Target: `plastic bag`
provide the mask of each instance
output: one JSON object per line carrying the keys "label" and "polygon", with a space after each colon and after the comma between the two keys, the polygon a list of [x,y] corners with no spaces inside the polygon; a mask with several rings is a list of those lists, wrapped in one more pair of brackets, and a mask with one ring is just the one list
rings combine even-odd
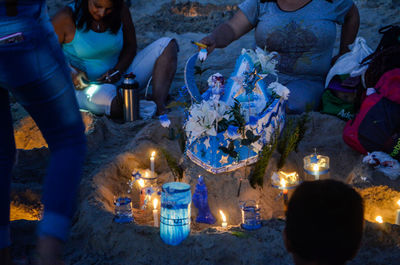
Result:
{"label": "plastic bag", "polygon": [[328,73],[326,80],[325,87],[327,87],[332,78],[336,75],[349,74],[353,77],[362,75],[367,69],[369,65],[361,65],[362,60],[373,52],[371,48],[367,45],[365,39],[362,37],[357,37],[354,43],[349,46],[350,52],[347,53],[338,58],[338,59]]}

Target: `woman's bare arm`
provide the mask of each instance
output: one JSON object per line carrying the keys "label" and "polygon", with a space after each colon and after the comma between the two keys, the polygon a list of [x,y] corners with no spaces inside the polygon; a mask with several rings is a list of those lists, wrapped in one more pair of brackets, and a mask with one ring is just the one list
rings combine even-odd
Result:
{"label": "woman's bare arm", "polygon": [[56,13],[57,14],[53,17],[51,21],[53,25],[54,30],[58,37],[59,42],[60,44],[67,43],[71,42],[73,40],[75,33],[76,28],[75,25],[73,18],[73,14],[71,8],[67,7],[64,7]]}
{"label": "woman's bare arm", "polygon": [[248,32],[253,29],[253,25],[249,21],[244,13],[240,9],[230,20],[222,24],[215,28],[213,32],[204,38],[200,41],[208,46],[208,53],[212,52],[216,48],[222,48],[227,46],[234,41],[238,39],[242,36]]}
{"label": "woman's bare arm", "polygon": [[123,47],[120,53],[118,62],[114,68],[122,73],[129,67],[133,60],[136,54],[137,49],[137,45],[135,29],[134,25],[132,21],[131,15],[128,7],[124,3],[122,11],[122,20],[123,42]]}
{"label": "woman's bare arm", "polygon": [[341,34],[340,46],[338,55],[334,56],[332,60],[332,64],[334,64],[339,57],[344,54],[350,51],[349,47],[348,46],[353,43],[357,35],[360,23],[360,18],[357,6],[354,3],[353,5],[348,12],[345,17],[344,24],[342,25]]}

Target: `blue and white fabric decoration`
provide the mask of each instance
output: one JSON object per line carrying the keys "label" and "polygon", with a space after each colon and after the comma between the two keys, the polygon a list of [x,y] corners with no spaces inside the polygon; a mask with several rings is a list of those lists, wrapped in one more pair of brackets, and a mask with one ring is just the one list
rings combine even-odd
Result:
{"label": "blue and white fabric decoration", "polygon": [[[185,83],[193,102],[189,110],[189,114],[184,126],[187,135],[186,154],[191,160],[208,171],[214,173],[220,173],[234,170],[257,161],[259,153],[264,145],[269,143],[276,129],[283,130],[285,117],[285,104],[289,94],[289,90],[278,82],[275,69],[280,56],[276,53],[268,53],[257,47],[256,51],[243,49],[236,63],[234,71],[226,83],[219,73],[213,75],[208,79],[209,89],[201,96],[195,82],[194,71],[197,55],[190,56],[185,68]],[[241,118],[241,125],[238,124],[238,114]]]}

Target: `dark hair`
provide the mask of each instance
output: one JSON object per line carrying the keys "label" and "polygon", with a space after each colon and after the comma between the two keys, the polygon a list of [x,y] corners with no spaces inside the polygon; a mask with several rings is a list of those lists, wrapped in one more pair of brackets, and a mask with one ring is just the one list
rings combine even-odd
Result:
{"label": "dark hair", "polygon": [[[74,20],[78,29],[84,28],[85,31],[88,31],[93,20],[88,8],[88,0],[75,0],[75,9],[73,15]],[[113,8],[111,13],[104,18],[106,24],[109,25],[110,30],[114,35],[118,32],[121,26],[121,13],[123,2],[123,0],[110,0],[113,4]]]}
{"label": "dark hair", "polygon": [[321,181],[304,182],[295,190],[289,202],[286,217],[286,234],[291,253],[295,253],[304,260],[322,262],[328,264],[342,264],[351,259],[357,252],[362,238],[364,209],[361,196],[350,186],[341,182],[333,180],[319,180]]}

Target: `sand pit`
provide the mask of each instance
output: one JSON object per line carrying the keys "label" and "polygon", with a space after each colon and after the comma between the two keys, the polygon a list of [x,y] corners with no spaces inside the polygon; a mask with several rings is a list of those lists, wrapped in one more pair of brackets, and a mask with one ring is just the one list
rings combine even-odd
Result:
{"label": "sand pit", "polygon": [[[115,123],[104,117],[92,117],[91,130],[88,130],[88,139],[99,139],[97,135],[102,135],[101,142],[90,149],[80,193],[78,211],[72,229],[71,238],[67,245],[65,259],[72,264],[169,264],[291,264],[291,259],[283,245],[281,235],[284,225],[283,203],[278,191],[270,185],[270,177],[276,166],[279,155],[275,153],[266,171],[263,188],[253,189],[246,178],[252,166],[229,173],[214,175],[205,171],[183,155],[177,141],[168,139],[168,130],[161,127],[157,120],[120,124]],[[351,264],[394,264],[399,256],[398,252],[400,227],[391,225],[394,221],[395,199],[400,197],[398,185],[390,185],[386,177],[361,163],[362,156],[352,151],[341,140],[341,132],[344,122],[330,116],[312,112],[305,138],[299,145],[298,152],[291,153],[284,168],[287,171],[296,170],[304,177],[301,170],[303,157],[318,148],[319,152],[331,156],[331,177],[353,184],[365,199],[367,221],[374,222],[375,215],[381,215],[386,223],[382,224],[367,223],[363,245],[359,254]],[[128,191],[127,183],[134,169],[147,169],[150,165],[149,159],[151,150],[166,149],[176,158],[182,162],[181,166],[185,169],[182,181],[191,185],[193,192],[199,174],[203,175],[209,192],[209,206],[217,221],[214,225],[199,224],[194,221],[197,214],[196,208],[192,205],[192,217],[191,234],[181,245],[174,247],[166,245],[160,240],[158,227],[154,229],[151,210],[134,209],[135,224],[117,224],[113,222],[114,212],[113,201],[115,197]],[[239,200],[255,199],[260,205],[263,228],[249,232],[240,228],[241,216]],[[157,153],[156,168],[159,184],[174,181],[174,177],[163,157]],[[180,124],[183,118],[181,112],[175,111],[169,114],[173,126]],[[220,228],[221,219],[218,213],[221,208],[228,217],[228,229]],[[138,209],[138,190],[134,189],[131,194],[134,207]],[[243,178],[240,196],[237,196],[240,178]],[[12,225],[16,229],[20,229],[18,225]],[[25,187],[33,184],[29,182]]]}

